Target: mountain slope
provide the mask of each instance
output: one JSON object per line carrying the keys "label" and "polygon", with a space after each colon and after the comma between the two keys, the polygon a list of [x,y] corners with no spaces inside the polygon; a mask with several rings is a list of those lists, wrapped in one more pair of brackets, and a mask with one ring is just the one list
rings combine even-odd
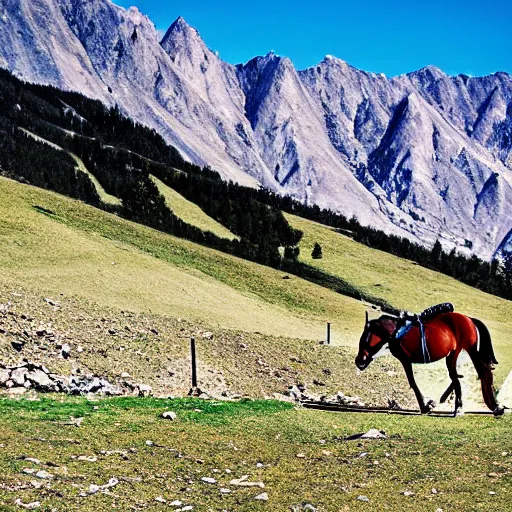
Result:
{"label": "mountain slope", "polygon": [[438,237],[447,248],[456,247],[472,251],[489,260],[512,228],[509,207],[512,194],[511,153],[512,78],[505,73],[475,78],[465,76],[449,77],[433,66],[391,79],[355,69],[339,59],[327,57],[316,66],[297,73],[290,60],[270,54],[235,67],[225,63],[207,47],[198,32],[178,17],[161,41],[152,22],[135,8],[123,9],[106,0],[5,0],[0,8],[0,65],[29,81],[49,83],[62,88],[76,90],[110,104],[116,103],[125,114],[157,130],[190,161],[217,169],[223,177],[253,186],[260,184],[306,201],[329,207],[367,223],[430,244]]}

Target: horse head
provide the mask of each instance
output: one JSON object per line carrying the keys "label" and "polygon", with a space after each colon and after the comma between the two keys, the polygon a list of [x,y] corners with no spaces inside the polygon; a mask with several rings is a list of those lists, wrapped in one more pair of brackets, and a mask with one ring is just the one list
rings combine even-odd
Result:
{"label": "horse head", "polygon": [[368,311],[366,313],[365,327],[360,339],[359,346],[359,351],[355,359],[355,364],[361,371],[367,368],[370,363],[377,357],[389,354],[389,342],[393,333],[396,328],[396,319],[385,315],[375,320],[369,320]]}

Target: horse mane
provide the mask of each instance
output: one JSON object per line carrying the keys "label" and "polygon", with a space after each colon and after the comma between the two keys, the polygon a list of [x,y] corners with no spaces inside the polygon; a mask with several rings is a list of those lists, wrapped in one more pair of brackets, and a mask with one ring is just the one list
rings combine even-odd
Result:
{"label": "horse mane", "polygon": [[386,331],[390,334],[394,332],[396,328],[397,322],[397,318],[393,316],[389,315],[382,315],[377,321],[379,322],[382,327],[386,329]]}

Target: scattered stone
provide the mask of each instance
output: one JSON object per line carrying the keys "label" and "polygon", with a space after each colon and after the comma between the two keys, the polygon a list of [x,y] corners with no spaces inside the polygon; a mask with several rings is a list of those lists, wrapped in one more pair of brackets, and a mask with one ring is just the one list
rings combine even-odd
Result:
{"label": "scattered stone", "polygon": [[22,387],[8,387],[8,393],[12,395],[18,395],[26,393],[27,389],[28,388]]}
{"label": "scattered stone", "polygon": [[496,495],[496,492],[492,491],[489,491],[489,495]]}
{"label": "scattered stone", "polygon": [[302,453],[299,453],[295,455],[297,456],[295,457],[300,458],[306,458],[306,455]]}
{"label": "scattered stone", "polygon": [[402,494],[407,497],[410,496],[414,496],[415,493],[411,491],[407,490],[405,491],[403,491]]}
{"label": "scattered stone", "polygon": [[255,500],[266,501],[268,501],[269,498],[267,493],[265,492],[254,497]]}
{"label": "scattered stone", "polygon": [[209,477],[202,477],[201,480],[202,481],[205,483],[210,484],[215,484],[217,482],[216,479]]}
{"label": "scattered stone", "polygon": [[127,372],[122,372],[121,374],[121,378],[128,379],[126,378],[131,378],[131,375]]}
{"label": "scattered stone", "polygon": [[183,503],[183,502],[179,500],[175,500],[169,504],[170,506],[177,507],[181,507]]}
{"label": "scattered stone", "polygon": [[387,436],[385,432],[375,429],[371,429],[365,433],[354,434],[346,437],[343,439],[346,441],[364,439],[387,439]]}
{"label": "scattered stone", "polygon": [[20,499],[16,499],[14,503],[20,507],[21,507],[28,510],[32,510],[40,507],[41,503],[38,501],[33,502],[24,504]]}
{"label": "scattered stone", "polygon": [[10,380],[12,381],[15,386],[23,386],[25,382],[25,377],[28,372],[27,367],[22,367],[24,368],[20,368],[14,369],[11,373]]}
{"label": "scattered stone", "polygon": [[152,396],[153,392],[152,387],[148,385],[144,384],[140,384],[137,386],[139,398],[140,397],[148,397]]}
{"label": "scattered stone", "polygon": [[69,345],[67,344],[63,344],[65,345],[62,345],[60,354],[64,359],[68,359],[70,357],[71,353],[71,349]]}
{"label": "scattered stone", "polygon": [[92,462],[96,462],[97,461],[97,457],[93,456],[78,456],[77,460],[80,461]]}
{"label": "scattered stone", "polygon": [[262,482],[252,482],[248,481],[249,477],[249,475],[244,475],[238,479],[234,479],[230,481],[230,485],[238,486],[243,487],[256,487],[265,488],[265,484]]}
{"label": "scattered stone", "polygon": [[5,385],[5,384],[10,378],[10,371],[7,369],[0,368],[0,385]]}
{"label": "scattered stone", "polygon": [[45,298],[44,301],[49,305],[54,307],[59,308],[61,307],[59,302],[56,301],[50,298]]}
{"label": "scattered stone", "polygon": [[177,415],[175,412],[171,411],[166,411],[161,414],[161,416],[163,419],[167,419],[171,421],[175,421],[177,419]]}
{"label": "scattered stone", "polygon": [[28,457],[26,457],[22,460],[26,460],[24,461],[29,462],[38,465],[41,463],[39,459]]}
{"label": "scattered stone", "polygon": [[202,335],[203,338],[206,339],[212,339],[214,335],[213,334],[212,332],[204,332]]}
{"label": "scattered stone", "polygon": [[369,502],[370,500],[367,496],[363,495],[359,495],[357,498],[357,500],[364,502]]}
{"label": "scattered stone", "polygon": [[154,446],[154,442],[150,440],[147,440],[146,443],[147,446]]}
{"label": "scattered stone", "polygon": [[497,478],[500,476],[497,473],[493,472],[489,473],[488,472],[488,477],[493,478]]}
{"label": "scattered stone", "polygon": [[22,473],[27,474],[32,474],[36,473],[37,470],[32,468],[24,468],[22,471]]}
{"label": "scattered stone", "polygon": [[155,501],[156,501],[160,503],[164,503],[163,504],[167,503],[167,500],[166,500],[161,496],[157,497],[156,496]]}
{"label": "scattered stone", "polygon": [[45,479],[45,480],[54,478],[53,477],[53,475],[44,470],[41,470],[37,472],[36,471],[35,476],[40,479]]}
{"label": "scattered stone", "polygon": [[312,512],[316,512],[318,510],[311,504],[308,503],[304,505],[303,508],[304,511]]}
{"label": "scattered stone", "polygon": [[230,494],[232,491],[229,489],[225,488],[221,488],[220,491],[221,494]]}
{"label": "scattered stone", "polygon": [[194,507],[189,505],[190,506],[186,506],[181,509],[181,512],[185,512],[193,510]]}
{"label": "scattered stone", "polygon": [[103,485],[91,484],[87,493],[88,494],[90,495],[95,494],[101,491],[104,491],[114,487],[119,484],[119,480],[117,478],[113,477],[108,482],[108,483]]}
{"label": "scattered stone", "polygon": [[52,390],[54,386],[48,375],[44,371],[40,370],[35,371],[27,374],[26,377],[30,382],[32,382],[37,390],[48,391]]}

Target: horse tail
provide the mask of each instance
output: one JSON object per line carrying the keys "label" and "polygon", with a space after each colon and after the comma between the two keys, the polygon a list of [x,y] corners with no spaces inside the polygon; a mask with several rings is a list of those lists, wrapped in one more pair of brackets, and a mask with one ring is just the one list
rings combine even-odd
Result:
{"label": "horse tail", "polygon": [[479,346],[478,353],[482,362],[486,365],[499,364],[495,357],[490,333],[488,329],[483,322],[475,318],[471,318],[477,330],[479,337]]}

